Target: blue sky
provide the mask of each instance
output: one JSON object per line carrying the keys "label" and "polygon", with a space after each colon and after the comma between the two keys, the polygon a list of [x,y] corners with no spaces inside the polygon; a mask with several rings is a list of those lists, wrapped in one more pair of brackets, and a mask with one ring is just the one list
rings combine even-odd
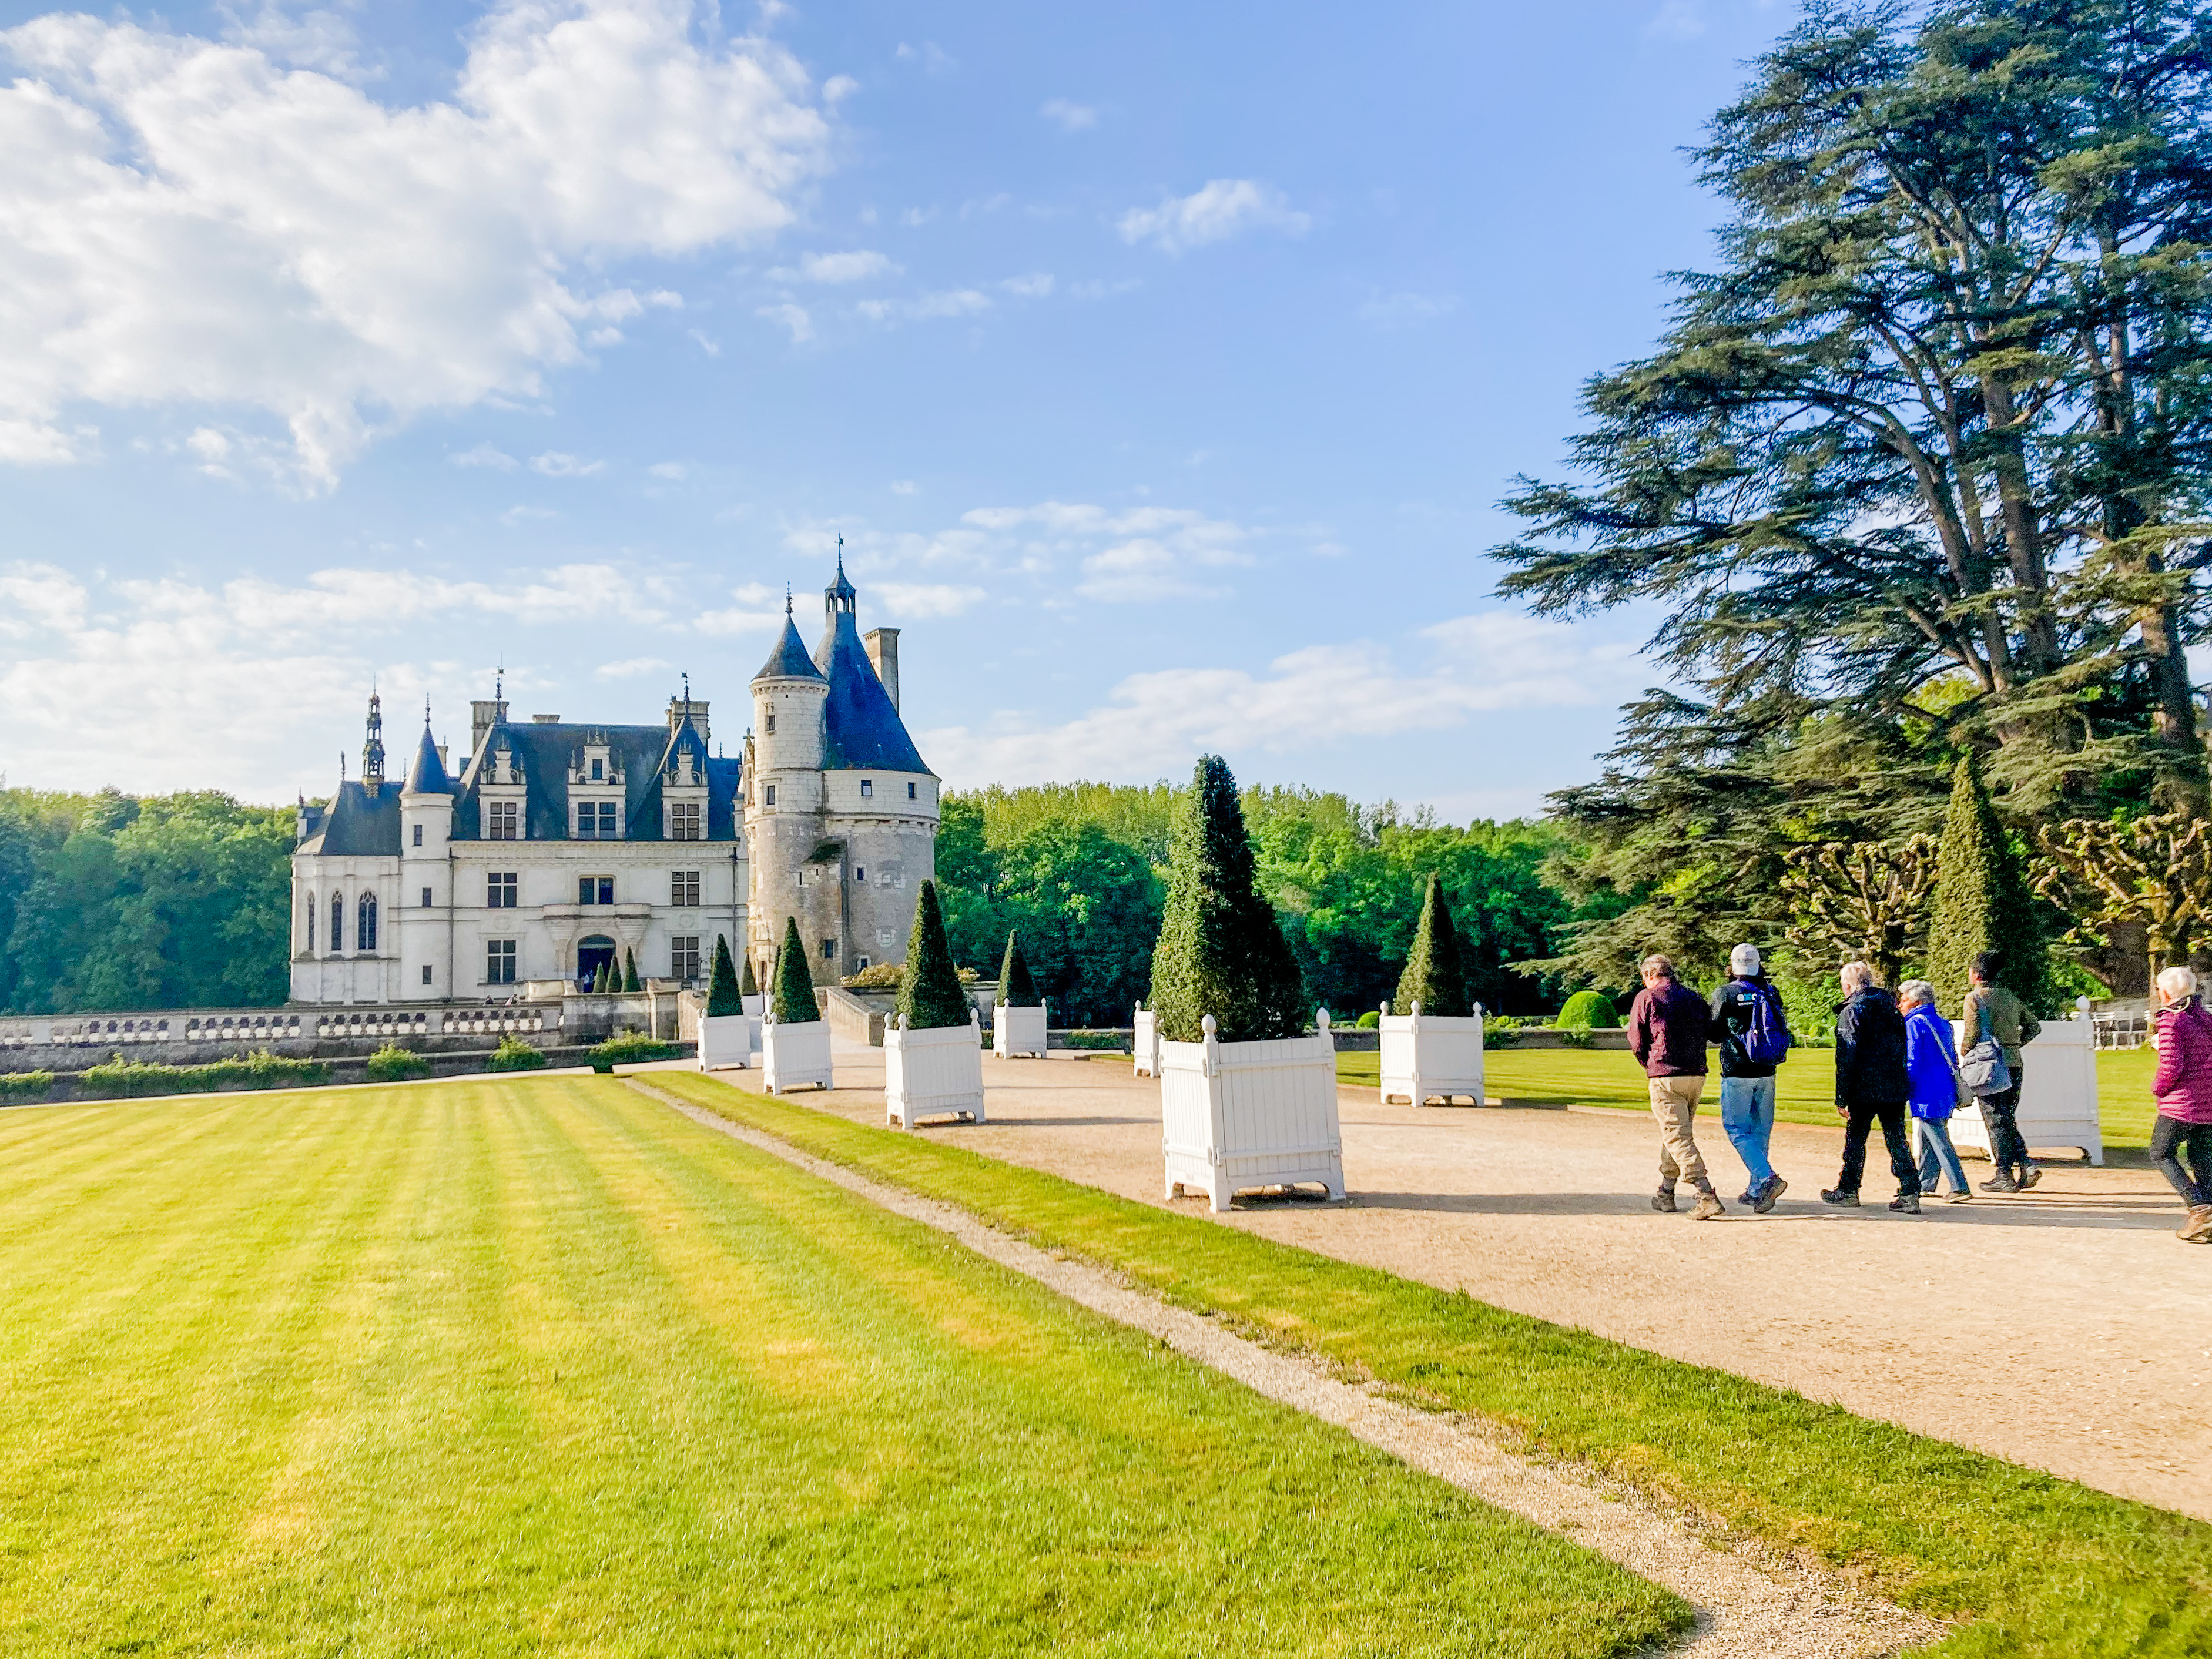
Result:
{"label": "blue sky", "polygon": [[1494,598],[1486,550],[1511,530],[1493,505],[1516,471],[1557,472],[1583,380],[1648,345],[1667,304],[1661,272],[1704,260],[1714,212],[1681,152],[1789,13],[1717,0],[1554,6],[1217,4],[688,6],[674,0],[441,5],[383,0],[371,7],[192,6],[82,15],[0,7],[0,766],[14,785],[326,792],[374,678],[402,749],[428,696],[448,737],[503,660],[516,709],[611,721],[653,720],[685,670],[732,747],[788,580],[811,639],[840,533],[868,625],[902,627],[905,710],[927,758],[952,783],[1174,776],[1218,748],[1242,776],[1432,804],[1448,818],[1521,813],[1594,771],[1621,702],[1649,682],[1637,616],[1540,623]]}

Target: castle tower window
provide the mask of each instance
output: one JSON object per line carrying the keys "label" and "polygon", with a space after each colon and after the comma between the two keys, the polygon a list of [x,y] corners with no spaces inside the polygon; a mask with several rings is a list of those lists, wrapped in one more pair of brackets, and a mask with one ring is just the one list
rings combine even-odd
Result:
{"label": "castle tower window", "polygon": [[421,908],[427,909],[434,908],[433,889],[426,885],[421,889]]}
{"label": "castle tower window", "polygon": [[907,798],[911,800],[916,799],[917,785],[912,781],[908,781],[907,785]]}
{"label": "castle tower window", "polygon": [[775,735],[776,729],[776,716],[772,711],[765,715],[764,735]]}
{"label": "castle tower window", "polygon": [[866,866],[855,866],[855,880],[857,884],[865,884],[866,878]]}
{"label": "castle tower window", "polygon": [[374,952],[377,946],[378,906],[374,892],[366,892],[360,898],[356,939],[356,949],[362,951]]}
{"label": "castle tower window", "polygon": [[519,839],[519,803],[512,801],[496,801],[490,804],[490,816],[488,839],[511,842]]}
{"label": "castle tower window", "polygon": [[833,938],[824,938],[822,942],[822,954],[824,959],[834,959],[836,954],[836,940]]}
{"label": "castle tower window", "polygon": [[776,786],[772,783],[764,786],[763,795],[763,805],[771,807],[776,805]]}
{"label": "castle tower window", "polygon": [[421,970],[421,983],[425,986],[430,986],[434,983],[433,975],[433,968],[428,964],[424,964]]}
{"label": "castle tower window", "polygon": [[872,798],[872,781],[868,779],[862,779],[860,783],[860,793],[864,798]]}
{"label": "castle tower window", "polygon": [[412,826],[412,845],[417,848],[424,845],[424,828],[421,823]]}
{"label": "castle tower window", "polygon": [[678,802],[671,805],[670,838],[678,841],[697,841],[702,839],[702,811],[700,802]]}
{"label": "castle tower window", "polygon": [[700,935],[672,935],[670,940],[671,959],[671,976],[683,981],[693,981],[701,977],[701,960]]}
{"label": "castle tower window", "polygon": [[695,870],[671,872],[671,906],[680,908],[694,908],[701,905],[701,872]]}
{"label": "castle tower window", "polygon": [[331,921],[329,950],[333,955],[343,951],[344,904],[342,893],[332,895],[331,904]]}
{"label": "castle tower window", "polygon": [[487,873],[487,908],[517,908],[519,901],[519,872],[506,872]]}
{"label": "castle tower window", "polygon": [[611,801],[580,803],[577,809],[577,834],[580,838],[614,839],[617,836],[616,803]]}
{"label": "castle tower window", "polygon": [[315,948],[316,905],[314,896],[311,891],[307,898],[306,924],[306,948],[311,954]]}
{"label": "castle tower window", "polygon": [[496,985],[514,984],[516,980],[517,941],[511,939],[487,939],[485,982]]}

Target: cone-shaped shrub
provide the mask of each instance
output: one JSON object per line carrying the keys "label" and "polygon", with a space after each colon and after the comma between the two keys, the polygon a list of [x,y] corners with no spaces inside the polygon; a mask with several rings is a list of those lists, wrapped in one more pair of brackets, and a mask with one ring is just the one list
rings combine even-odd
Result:
{"label": "cone-shaped shrub", "polygon": [[592,994],[605,994],[609,988],[609,964],[603,960],[594,970],[592,983]]}
{"label": "cone-shaped shrub", "polygon": [[971,1010],[951,953],[934,882],[923,881],[896,1009],[908,1030],[940,1029],[969,1024]]}
{"label": "cone-shaped shrub", "polygon": [[626,993],[634,993],[641,990],[641,985],[636,970],[633,951],[626,947],[624,953],[624,967],[622,989]]}
{"label": "cone-shaped shrub", "polygon": [[1041,1000],[1027,961],[1020,948],[1015,933],[1010,930],[1000,975],[999,1003],[1006,1006],[1036,1006]]}
{"label": "cone-shaped shrub", "polygon": [[[744,961],[741,995],[747,997],[757,996],[760,994],[751,957],[749,952]],[[726,952],[726,946],[722,945],[718,935],[718,945]]]}
{"label": "cone-shaped shrub", "polygon": [[1241,813],[1235,781],[1220,757],[1206,756],[1197,763],[1191,789],[1176,800],[1171,830],[1170,887],[1152,965],[1151,1000],[1164,1036],[1180,1042],[1202,1040],[1202,1018],[1212,1014],[1222,1041],[1248,1041],[1293,1036],[1302,1032],[1310,1007],[1303,977],[1271,907],[1255,887],[1255,859]]}
{"label": "cone-shaped shrub", "polygon": [[1932,900],[1927,973],[1943,1012],[1956,1015],[1968,988],[1967,971],[1977,955],[1990,951],[1998,957],[1996,979],[2039,1012],[2050,1012],[2049,963],[2022,860],[1996,817],[1972,751],[1959,763],[1939,849],[1937,878]]}
{"label": "cone-shaped shrub", "polygon": [[794,917],[787,917],[787,931],[774,968],[773,1013],[777,1024],[797,1024],[817,1021],[822,1016],[814,995],[805,951]]}
{"label": "cone-shaped shrub", "polygon": [[1402,1016],[1412,1012],[1416,1000],[1425,1016],[1466,1018],[1474,1012],[1467,991],[1456,932],[1437,873],[1429,874],[1424,904],[1409,957],[1396,989],[1392,1012]]}
{"label": "cone-shaped shrub", "polygon": [[707,1017],[716,1018],[738,1015],[744,1012],[739,990],[726,937],[717,935],[706,1009]]}

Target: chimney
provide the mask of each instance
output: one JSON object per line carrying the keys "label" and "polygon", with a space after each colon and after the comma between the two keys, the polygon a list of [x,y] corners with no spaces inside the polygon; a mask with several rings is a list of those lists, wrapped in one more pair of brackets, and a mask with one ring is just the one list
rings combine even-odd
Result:
{"label": "chimney", "polygon": [[507,720],[507,705],[503,699],[472,701],[471,705],[472,713],[471,753],[472,757],[482,749],[485,736],[493,726]]}
{"label": "chimney", "polygon": [[868,656],[896,710],[900,707],[898,639],[899,629],[896,628],[878,628],[864,635],[864,644]]}
{"label": "chimney", "polygon": [[672,738],[687,719],[703,740],[711,738],[708,717],[709,703],[707,700],[696,700],[686,696],[671,698],[668,707],[668,728]]}

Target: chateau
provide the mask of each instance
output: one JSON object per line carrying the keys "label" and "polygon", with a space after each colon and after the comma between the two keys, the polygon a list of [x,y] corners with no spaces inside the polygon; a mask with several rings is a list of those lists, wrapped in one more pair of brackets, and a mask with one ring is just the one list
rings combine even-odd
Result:
{"label": "chateau", "polygon": [[426,720],[412,763],[397,784],[387,780],[380,699],[371,694],[361,778],[343,780],[328,804],[300,804],[293,866],[292,1002],[305,1005],[474,1003],[587,988],[602,963],[619,975],[633,957],[640,977],[704,983],[718,934],[749,957],[764,985],[788,918],[796,918],[815,981],[830,984],[875,963],[902,962],[921,881],[933,878],[939,782],[921,758],[899,714],[898,629],[857,630],[857,600],[839,561],[818,644],[810,655],[789,612],[768,660],[751,681],[752,722],[738,759],[712,752],[708,702],[684,693],[670,700],[663,725],[590,725],[540,714],[514,721],[503,696],[473,702],[469,751],[457,775]]}

